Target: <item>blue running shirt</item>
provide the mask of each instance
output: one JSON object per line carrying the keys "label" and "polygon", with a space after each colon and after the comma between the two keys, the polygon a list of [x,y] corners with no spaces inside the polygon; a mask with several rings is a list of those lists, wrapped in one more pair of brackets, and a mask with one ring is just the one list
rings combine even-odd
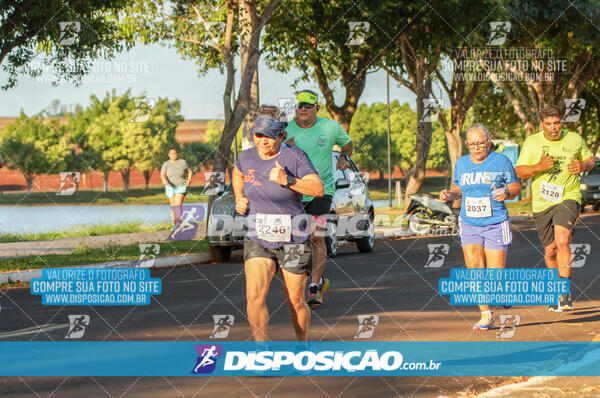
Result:
{"label": "blue running shirt", "polygon": [[453,183],[461,188],[462,196],[460,215],[463,222],[476,226],[484,226],[499,223],[508,219],[508,212],[504,203],[493,199],[493,192],[495,188],[504,188],[508,185],[517,181],[516,173],[511,162],[505,155],[492,151],[485,160],[479,164],[472,162],[470,154],[460,157],[456,163]]}
{"label": "blue running shirt", "polygon": [[236,166],[239,171],[244,174],[244,185],[243,192],[249,203],[248,232],[246,236],[265,248],[274,249],[280,248],[286,243],[304,243],[307,239],[311,228],[306,229],[309,216],[297,219],[298,225],[292,223],[291,239],[284,241],[275,240],[271,241],[259,238],[260,223],[257,229],[257,221],[260,215],[288,215],[292,220],[299,215],[306,215],[302,203],[302,195],[290,189],[269,180],[271,169],[275,167],[276,161],[284,168],[287,174],[299,179],[311,174],[318,174],[306,153],[296,146],[283,146],[277,156],[267,160],[260,158],[257,147],[250,148],[241,152],[237,160]]}

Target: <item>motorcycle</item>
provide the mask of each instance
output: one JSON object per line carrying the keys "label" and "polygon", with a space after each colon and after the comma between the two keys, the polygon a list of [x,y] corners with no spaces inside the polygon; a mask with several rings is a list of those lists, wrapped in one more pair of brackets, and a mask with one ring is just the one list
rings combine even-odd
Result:
{"label": "motorcycle", "polygon": [[450,208],[449,203],[441,202],[438,198],[425,194],[409,194],[410,202],[406,213],[409,219],[409,229],[416,235],[424,235],[429,234],[432,228],[436,229],[435,234],[457,233],[458,229],[458,216],[460,212],[460,208]]}

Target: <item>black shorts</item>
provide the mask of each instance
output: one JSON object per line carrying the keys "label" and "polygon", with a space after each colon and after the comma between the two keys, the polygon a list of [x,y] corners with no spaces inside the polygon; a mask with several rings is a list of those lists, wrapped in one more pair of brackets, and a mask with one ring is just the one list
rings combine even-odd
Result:
{"label": "black shorts", "polygon": [[317,197],[313,198],[310,202],[303,202],[303,206],[306,213],[313,216],[319,216],[329,214],[330,212],[332,201],[332,195],[326,195],[322,197]]}
{"label": "black shorts", "polygon": [[271,249],[265,248],[258,243],[246,237],[244,239],[244,260],[260,257],[274,260],[278,271],[280,268],[295,274],[301,274],[306,273],[310,275],[312,271],[312,247],[310,239],[302,243],[293,243],[285,244],[281,247],[277,249]]}
{"label": "black shorts", "polygon": [[541,212],[533,214],[538,235],[543,247],[546,247],[554,242],[554,226],[559,225],[572,231],[574,230],[580,211],[580,206],[577,201],[568,199]]}

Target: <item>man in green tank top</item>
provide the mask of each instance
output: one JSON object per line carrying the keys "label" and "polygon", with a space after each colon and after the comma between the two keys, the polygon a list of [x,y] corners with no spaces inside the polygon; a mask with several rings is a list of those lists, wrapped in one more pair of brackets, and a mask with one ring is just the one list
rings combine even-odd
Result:
{"label": "man in green tank top", "polygon": [[[319,109],[317,94],[309,90],[304,90],[299,92],[296,99],[297,103],[295,118],[287,125],[288,144],[297,146],[305,152],[316,169],[323,184],[325,196],[317,198],[303,196],[303,202],[306,213],[313,216],[312,222],[316,224],[312,226],[311,240],[313,247],[313,265],[312,282],[309,286],[308,305],[315,307],[321,305],[323,301],[323,296],[330,284],[329,279],[323,277],[327,253],[325,244],[324,233],[326,229],[326,220],[323,216],[330,213],[331,203],[335,190],[334,167],[343,170],[349,166],[346,157],[352,153],[353,147],[352,140],[340,124],[334,120],[318,117],[317,113]],[[336,166],[332,164],[332,150],[334,145],[341,146],[341,155]]]}

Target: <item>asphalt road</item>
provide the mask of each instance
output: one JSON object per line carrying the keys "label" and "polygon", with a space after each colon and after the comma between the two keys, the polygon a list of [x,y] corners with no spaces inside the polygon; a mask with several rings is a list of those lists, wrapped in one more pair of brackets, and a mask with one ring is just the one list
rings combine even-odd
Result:
{"label": "asphalt road", "polygon": [[[353,246],[342,249],[339,256],[327,263],[326,272],[332,283],[322,307],[313,311],[309,338],[314,341],[354,341],[358,328],[357,315],[379,315],[379,321],[370,340],[378,341],[496,341],[496,331],[478,332],[472,330],[472,324],[480,318],[476,307],[450,306],[448,297],[437,294],[438,279],[449,275],[449,268],[463,266],[461,249],[455,236],[379,240],[372,254],[359,254]],[[151,305],[135,307],[43,306],[39,296],[30,296],[28,288],[11,288],[0,291],[0,341],[16,340],[33,341],[65,341],[69,314],[88,314],[90,322],[81,341],[206,341],[213,331],[213,315],[234,315],[235,321],[225,341],[252,340],[245,313],[244,278],[241,262],[192,266],[152,271],[152,276],[163,278],[163,293],[153,298]],[[0,378],[0,397],[52,396],[63,397],[99,396],[118,397],[196,397],[225,395],[238,397],[294,397],[298,396],[325,397],[378,395],[382,397],[395,396],[468,396],[523,379],[502,377],[365,377],[211,378],[169,377],[67,377],[49,378]],[[600,216],[588,216],[579,221],[573,242],[590,244],[592,251],[581,268],[575,269],[572,281],[572,292],[575,308],[573,312],[557,314],[548,312],[546,307],[526,307],[498,308],[495,315],[518,315],[521,320],[511,340],[528,341],[591,341],[600,331],[600,280],[595,255],[600,237]],[[543,267],[542,249],[532,224],[513,225],[514,241],[508,256],[508,267]],[[267,302],[271,314],[269,336],[274,340],[294,340],[294,334],[290,322],[281,282],[279,277],[272,285]],[[441,267],[425,267],[429,254],[427,244],[449,244],[449,252]]]}

